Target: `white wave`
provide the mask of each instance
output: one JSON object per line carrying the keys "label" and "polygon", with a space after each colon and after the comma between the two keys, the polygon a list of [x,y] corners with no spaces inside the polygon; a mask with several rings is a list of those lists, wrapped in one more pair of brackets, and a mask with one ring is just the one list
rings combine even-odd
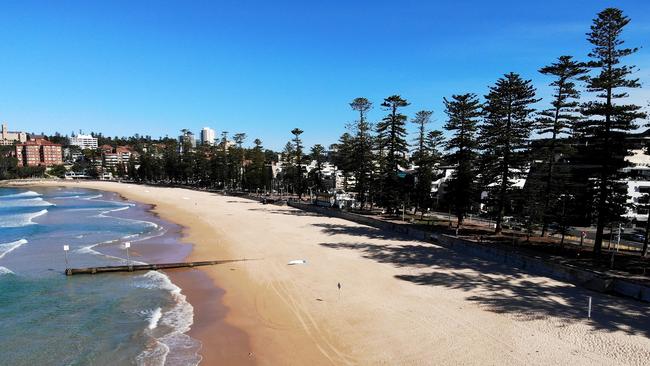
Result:
{"label": "white wave", "polygon": [[99,243],[91,245],[82,247],[80,247],[74,251],[80,254],[101,254],[93,249],[95,246],[99,244]]}
{"label": "white wave", "polygon": [[32,191],[25,191],[27,192],[23,192],[14,194],[0,196],[0,199],[10,198],[25,197],[33,197],[42,196],[42,195],[36,192]]}
{"label": "white wave", "polygon": [[158,325],[158,323],[160,320],[162,316],[162,308],[158,307],[155,310],[148,312],[149,317],[148,320],[148,329],[151,330],[155,329]]}
{"label": "white wave", "polygon": [[95,195],[86,197],[83,197],[84,200],[92,200],[103,197],[103,194],[99,194]]}
{"label": "white wave", "polygon": [[14,272],[9,269],[5,267],[0,266],[0,275],[10,274],[14,274]]}
{"label": "white wave", "polygon": [[147,263],[131,259],[130,263],[126,258],[123,258],[102,253],[94,249],[97,246],[101,244],[107,244],[112,243],[118,240],[110,240],[107,241],[86,246],[76,249],[75,252],[81,254],[86,254],[95,255],[103,257],[110,259],[119,261],[123,264],[129,263],[136,265],[143,265]]}
{"label": "white wave", "polygon": [[25,239],[21,239],[13,242],[5,243],[0,244],[0,258],[2,258],[7,254],[11,252],[19,247],[24,244],[28,243],[29,242]]}
{"label": "white wave", "polygon": [[148,366],[159,365],[161,366],[165,364],[166,358],[169,353],[169,347],[162,343],[154,339],[153,343],[148,345],[148,348],[141,352],[136,358],[136,364],[139,366]]}
{"label": "white wave", "polygon": [[136,204],[127,202],[111,200],[93,199],[94,202],[101,202],[108,203],[121,206],[126,205],[132,207],[136,206]]}
{"label": "white wave", "polygon": [[46,201],[40,197],[33,197],[29,198],[21,199],[3,200],[0,206],[3,207],[28,207],[49,206],[54,206],[54,204],[50,202]]}
{"label": "white wave", "polygon": [[97,211],[102,209],[103,208],[90,207],[86,207],[84,208],[65,208],[64,210],[69,212],[84,211]]}
{"label": "white wave", "polygon": [[144,220],[140,220],[128,218],[112,216],[108,215],[109,213],[114,212],[122,211],[127,209],[133,205],[129,205],[131,206],[121,207],[116,209],[103,211],[95,217],[108,217],[119,220],[132,222],[141,223],[152,228],[160,230],[160,226],[157,224],[153,222]]}
{"label": "white wave", "polygon": [[143,241],[154,238],[164,235],[167,231],[167,230],[161,227],[157,226],[157,230],[152,234],[151,235],[147,235],[141,236],[146,233],[142,232],[128,235],[122,237],[121,240],[129,241],[133,243],[134,242],[138,242]]}
{"label": "white wave", "polygon": [[[60,200],[71,199],[75,199],[92,200],[103,197],[103,194],[94,194],[90,195],[90,193],[80,192],[70,192],[66,195],[64,195],[51,198],[53,199]],[[111,202],[113,201],[108,201]]]}
{"label": "white wave", "polygon": [[136,359],[139,366],[152,363],[159,364],[165,364],[168,360],[170,364],[197,365],[201,362],[201,357],[198,353],[201,343],[185,334],[192,327],[194,314],[193,306],[189,303],[179,287],[172,283],[168,276],[156,271],[150,271],[140,276],[141,280],[136,282],[135,286],[141,288],[162,289],[170,292],[175,304],[170,310],[164,312],[157,323],[170,327],[172,331],[157,339],[154,345],[140,354]]}
{"label": "white wave", "polygon": [[37,212],[20,214],[12,215],[3,217],[2,221],[0,221],[0,227],[6,228],[13,227],[21,227],[36,224],[36,223],[32,221],[35,218],[46,214],[48,212],[47,208]]}
{"label": "white wave", "polygon": [[130,206],[124,206],[122,207],[121,207],[114,209],[106,211],[105,212],[107,213],[112,212],[116,212],[126,210],[130,208]]}
{"label": "white wave", "polygon": [[[107,215],[112,212],[117,212],[126,210],[133,206],[129,205],[126,205],[113,209],[105,210],[96,215],[95,217],[108,217],[121,220],[131,220],[131,219],[117,217]],[[134,221],[140,221],[138,220],[132,220]],[[112,201],[108,201],[106,202],[110,202]]]}
{"label": "white wave", "polygon": [[50,199],[57,200],[74,199],[80,198],[80,196],[78,195],[70,195],[68,196],[61,196],[53,197]]}

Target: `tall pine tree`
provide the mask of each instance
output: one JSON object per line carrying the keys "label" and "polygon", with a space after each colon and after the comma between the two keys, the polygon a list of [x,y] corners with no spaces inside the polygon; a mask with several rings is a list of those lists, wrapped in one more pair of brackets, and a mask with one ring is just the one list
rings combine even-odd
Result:
{"label": "tall pine tree", "polygon": [[399,173],[399,166],[403,166],[407,163],[405,157],[408,150],[408,145],[406,139],[406,123],[407,117],[399,111],[400,109],[409,105],[409,103],[399,95],[394,95],[384,99],[382,106],[388,113],[377,125],[377,133],[379,149],[382,156],[380,170],[381,178],[381,184],[380,201],[388,212],[393,212],[400,204],[405,197],[403,190],[404,180]]}
{"label": "tall pine tree", "polygon": [[525,154],[529,137],[533,126],[530,116],[533,111],[531,105],[538,101],[535,97],[535,90],[530,80],[523,80],[518,74],[510,73],[499,79],[495,85],[490,87],[490,92],[485,96],[486,102],[484,108],[485,118],[480,130],[480,139],[484,162],[482,174],[487,181],[495,185],[490,193],[492,204],[493,212],[496,217],[495,233],[500,233],[502,229],[502,221],[506,207],[510,205],[512,181],[524,174],[527,160]]}
{"label": "tall pine tree", "polygon": [[587,119],[579,124],[581,132],[588,142],[584,155],[589,166],[596,166],[595,175],[595,210],[597,230],[594,245],[594,253],[601,253],[604,227],[611,222],[620,220],[620,216],[625,212],[626,192],[625,184],[620,181],[624,177],[621,171],[627,164],[625,160],[629,146],[626,138],[630,131],[636,128],[635,120],[644,117],[640,106],[620,102],[629,96],[624,89],[641,87],[637,79],[629,78],[635,67],[621,64],[621,59],[636,52],[638,48],[627,48],[623,46],[624,42],[621,38],[621,33],[630,20],[620,9],[608,8],[599,13],[595,19],[588,34],[588,41],[593,45],[588,66],[593,69],[594,75],[590,75],[587,80],[588,91],[596,94],[596,100],[583,104],[582,112]]}
{"label": "tall pine tree", "polygon": [[448,117],[444,128],[453,134],[446,144],[446,149],[451,152],[447,158],[448,162],[456,167],[448,186],[448,191],[451,197],[451,204],[457,219],[457,227],[461,226],[464,218],[470,209],[476,195],[475,180],[475,162],[478,145],[476,137],[480,115],[482,115],[480,102],[475,94],[468,93],[460,95],[453,95],[450,100],[444,98],[445,111]]}
{"label": "tall pine tree", "polygon": [[574,61],[571,56],[560,56],[556,62],[539,70],[541,74],[553,76],[554,80],[550,84],[554,89],[551,107],[540,112],[536,127],[539,134],[548,136],[542,143],[541,152],[543,156],[544,165],[542,183],[540,189],[542,220],[542,237],[546,233],[550,220],[555,216],[551,210],[551,202],[559,197],[563,192],[570,181],[566,169],[559,171],[556,166],[559,159],[570,152],[570,145],[568,139],[564,138],[574,131],[575,124],[580,118],[578,107],[580,94],[576,87],[575,81],[583,80],[587,70],[582,63]]}
{"label": "tall pine tree", "polygon": [[430,119],[433,112],[424,110],[416,113],[411,122],[417,126],[417,136],[415,139],[415,149],[412,156],[412,161],[416,168],[415,184],[413,196],[417,208],[424,211],[424,208],[429,206],[429,200],[431,193],[431,185],[433,178],[433,165],[434,161],[427,138],[427,131],[426,126],[430,123]]}
{"label": "tall pine tree", "polygon": [[351,162],[350,169],[355,179],[355,190],[357,193],[357,199],[363,207],[368,200],[369,192],[371,188],[372,173],[374,168],[373,145],[372,126],[367,120],[367,112],[372,108],[372,104],[367,98],[359,97],[353,100],[350,104],[351,108],[359,113],[359,118],[352,127],[353,137],[351,150],[354,157]]}
{"label": "tall pine tree", "polygon": [[300,136],[304,131],[298,128],[294,128],[291,132],[295,137],[291,140],[294,144],[294,149],[295,157],[294,155],[296,170],[295,175],[294,188],[298,194],[298,198],[301,199],[304,191],[303,168],[302,164],[303,154],[303,145]]}

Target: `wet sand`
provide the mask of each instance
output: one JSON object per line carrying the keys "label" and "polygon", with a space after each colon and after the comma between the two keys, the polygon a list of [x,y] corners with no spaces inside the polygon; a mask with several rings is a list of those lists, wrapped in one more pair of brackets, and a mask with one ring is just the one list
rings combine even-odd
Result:
{"label": "wet sand", "polygon": [[201,365],[254,365],[253,359],[250,354],[251,351],[247,334],[225,322],[229,309],[223,305],[224,290],[216,287],[211,279],[204,273],[199,270],[174,269],[165,271],[170,277],[173,283],[180,287],[186,295],[188,302],[194,306],[194,323],[188,335],[196,339],[201,340],[203,344],[200,353],[203,358]]}

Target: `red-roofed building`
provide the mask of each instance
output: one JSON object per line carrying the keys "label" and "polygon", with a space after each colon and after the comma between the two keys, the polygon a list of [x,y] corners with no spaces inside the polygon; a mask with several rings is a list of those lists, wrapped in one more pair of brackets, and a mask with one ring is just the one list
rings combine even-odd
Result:
{"label": "red-roofed building", "polygon": [[46,167],[63,164],[62,155],[62,149],[60,144],[56,144],[44,139],[36,139],[15,145],[15,151],[18,162],[18,166],[46,166]]}

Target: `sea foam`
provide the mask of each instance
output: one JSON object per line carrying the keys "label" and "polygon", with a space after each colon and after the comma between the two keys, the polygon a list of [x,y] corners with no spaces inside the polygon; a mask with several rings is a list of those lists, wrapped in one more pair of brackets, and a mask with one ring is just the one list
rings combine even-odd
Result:
{"label": "sea foam", "polygon": [[21,227],[36,224],[36,223],[32,221],[35,218],[46,214],[48,212],[47,208],[39,211],[30,213],[19,214],[3,216],[0,220],[0,227],[6,228],[13,227]]}
{"label": "sea foam", "polygon": [[29,242],[25,239],[21,239],[13,242],[4,243],[0,243],[0,258],[2,258],[7,254],[13,251],[24,244],[28,243]]}
{"label": "sea foam", "polygon": [[26,197],[28,198],[20,199],[0,200],[0,207],[28,207],[49,206],[54,206],[54,204],[50,202],[46,201],[41,197]]}
{"label": "sea foam", "polygon": [[0,199],[15,198],[34,197],[38,197],[43,195],[33,191],[25,191],[27,192],[22,192],[13,194],[5,195],[0,196]]}
{"label": "sea foam", "polygon": [[[140,281],[135,282],[135,286],[140,288],[161,289],[169,291],[174,301],[172,308],[163,312],[156,322],[157,326],[161,324],[172,329],[172,331],[156,339],[156,344],[141,353],[137,358],[137,364],[144,365],[152,363],[159,364],[164,364],[168,361],[173,365],[180,361],[186,365],[198,365],[202,358],[198,353],[201,343],[185,334],[190,328],[193,323],[194,312],[193,307],[187,300],[185,295],[181,293],[181,289],[170,281],[169,277],[162,273],[155,271],[150,271],[140,277]],[[147,328],[152,330],[152,317]],[[175,360],[167,359],[172,356]]]}
{"label": "sea foam", "polygon": [[148,329],[151,330],[155,329],[158,325],[158,323],[160,320],[162,316],[162,308],[159,307],[154,310],[150,312],[149,318]]}

